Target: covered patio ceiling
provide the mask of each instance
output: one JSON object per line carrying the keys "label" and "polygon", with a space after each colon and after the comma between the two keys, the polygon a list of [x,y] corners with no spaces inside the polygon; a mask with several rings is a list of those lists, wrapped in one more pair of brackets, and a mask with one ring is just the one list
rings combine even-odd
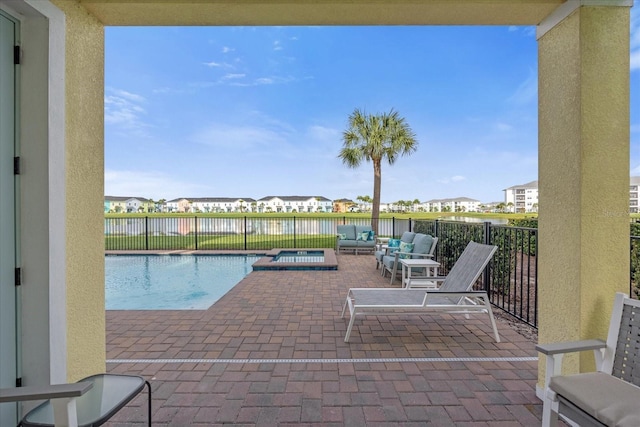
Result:
{"label": "covered patio ceiling", "polygon": [[562,4],[565,0],[398,0],[393,2],[378,0],[352,0],[348,1],[328,0],[130,0],[80,0],[81,4],[103,24],[116,26],[129,25],[226,25],[230,26],[237,25],[537,25]]}

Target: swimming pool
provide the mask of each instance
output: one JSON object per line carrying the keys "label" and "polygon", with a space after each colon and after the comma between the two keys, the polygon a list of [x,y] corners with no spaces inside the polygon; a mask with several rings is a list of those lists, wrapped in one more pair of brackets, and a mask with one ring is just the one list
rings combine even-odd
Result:
{"label": "swimming pool", "polygon": [[105,305],[107,310],[158,310],[207,309],[252,271],[252,264],[261,258],[256,255],[106,255],[105,260]]}

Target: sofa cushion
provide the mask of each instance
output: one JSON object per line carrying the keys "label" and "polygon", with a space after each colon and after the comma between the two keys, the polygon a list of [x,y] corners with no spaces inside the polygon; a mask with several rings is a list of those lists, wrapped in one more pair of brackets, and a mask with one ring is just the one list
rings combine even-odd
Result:
{"label": "sofa cushion", "polygon": [[402,252],[399,256],[400,259],[406,259],[411,257],[410,253],[412,252],[414,248],[414,244],[412,243],[401,242],[399,249],[399,252]]}
{"label": "sofa cushion", "polygon": [[385,251],[381,251],[384,252],[383,255],[389,255],[393,254],[397,251],[399,250],[400,243],[403,242],[399,239],[389,239],[387,246],[389,248]]}
{"label": "sofa cushion", "polygon": [[343,234],[347,237],[346,238],[342,240],[356,240],[356,229],[354,225],[350,224],[346,225],[338,225],[337,228],[337,233],[338,235]]}
{"label": "sofa cushion", "polygon": [[371,226],[360,225],[356,225],[355,227],[355,231],[357,235],[363,235],[364,232],[368,233],[368,236],[366,240],[374,240],[374,235]]}
{"label": "sofa cushion", "polygon": [[403,233],[400,240],[407,243],[411,243],[413,240],[416,234],[416,233],[408,231],[407,231]]}
{"label": "sofa cushion", "polygon": [[[414,238],[412,243],[414,245],[412,253],[427,254],[431,251],[430,250],[433,243],[433,238],[432,236],[420,233],[417,233]],[[416,258],[420,258],[424,259],[424,257],[414,257]]]}
{"label": "sofa cushion", "polygon": [[364,241],[370,240],[369,236],[370,236],[369,230],[364,232],[359,232],[355,240]]}
{"label": "sofa cushion", "polygon": [[560,396],[604,424],[614,426],[640,426],[640,388],[632,384],[602,372],[590,372],[575,375],[555,376],[551,378],[549,387]]}

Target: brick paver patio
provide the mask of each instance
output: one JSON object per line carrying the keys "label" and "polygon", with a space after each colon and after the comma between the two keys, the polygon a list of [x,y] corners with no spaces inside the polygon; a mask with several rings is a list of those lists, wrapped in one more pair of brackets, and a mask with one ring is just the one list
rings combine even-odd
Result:
{"label": "brick paver patio", "polygon": [[[268,426],[284,425],[387,426],[532,426],[540,424],[541,402],[535,396],[537,364],[533,341],[519,334],[504,321],[497,320],[502,342],[494,342],[486,315],[473,317],[432,314],[417,316],[369,317],[357,320],[349,343],[343,343],[347,321],[339,316],[348,287],[389,286],[389,278],[382,279],[371,255],[350,255],[340,254],[338,271],[257,271],[250,274],[208,310],[160,311],[107,311],[107,371],[142,375],[151,382],[153,390],[153,426],[206,426],[225,425]],[[142,426],[146,421],[146,393],[135,399],[109,422],[109,426]]]}

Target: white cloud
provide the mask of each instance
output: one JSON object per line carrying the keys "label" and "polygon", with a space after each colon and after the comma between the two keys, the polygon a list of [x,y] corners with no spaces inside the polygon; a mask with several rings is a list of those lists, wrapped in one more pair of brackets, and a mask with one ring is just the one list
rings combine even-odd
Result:
{"label": "white cloud", "polygon": [[222,49],[222,53],[226,53],[224,54],[235,51],[235,49],[233,48],[229,48],[231,47],[224,46]]}
{"label": "white cloud", "polygon": [[341,135],[341,131],[337,129],[333,128],[323,127],[325,126],[314,125],[308,129],[307,133],[310,139],[321,141],[340,141]]}
{"label": "white cloud", "polygon": [[276,129],[258,126],[232,126],[222,123],[210,124],[206,129],[197,133],[192,139],[198,143],[234,152],[242,152],[244,156],[248,154],[255,155],[255,150],[277,147],[287,143],[286,132],[281,129]]}
{"label": "white cloud", "polygon": [[[277,84],[284,84],[297,80],[292,77],[272,76],[267,77],[260,77],[249,81],[243,82],[231,81],[233,82],[226,82],[228,84],[234,86],[248,87],[253,86],[257,86]],[[220,83],[225,83],[225,82],[221,81]]]}
{"label": "white cloud", "polygon": [[110,88],[106,88],[107,95],[105,96],[104,103],[105,115],[104,117],[105,123],[138,136],[146,136],[145,128],[149,126],[142,120],[142,116],[147,112],[141,104],[146,102],[145,98],[139,95],[118,89]]}
{"label": "white cloud", "polygon": [[202,64],[204,65],[211,68],[232,68],[234,67],[230,64],[225,62],[221,62],[209,61],[211,62],[206,62]]}
{"label": "white cloud", "polygon": [[455,183],[467,180],[464,176],[458,175],[453,175],[455,176],[437,179],[437,182],[441,184],[446,184]]}
{"label": "white cloud", "polygon": [[500,122],[499,122],[495,124],[495,128],[499,131],[501,132],[505,132],[509,131],[513,129],[513,126],[510,125],[506,123]]}
{"label": "white cloud", "polygon": [[273,45],[274,47],[272,48],[276,51],[282,50],[283,48],[283,47],[280,41],[274,41]]}
{"label": "white cloud", "polygon": [[229,73],[231,74],[227,74],[221,78],[224,80],[237,79],[240,79],[246,77],[246,74],[238,73]]}
{"label": "white cloud", "polygon": [[518,87],[513,94],[509,97],[507,101],[513,104],[521,106],[536,102],[538,93],[538,84],[537,73],[531,70],[528,76]]}

